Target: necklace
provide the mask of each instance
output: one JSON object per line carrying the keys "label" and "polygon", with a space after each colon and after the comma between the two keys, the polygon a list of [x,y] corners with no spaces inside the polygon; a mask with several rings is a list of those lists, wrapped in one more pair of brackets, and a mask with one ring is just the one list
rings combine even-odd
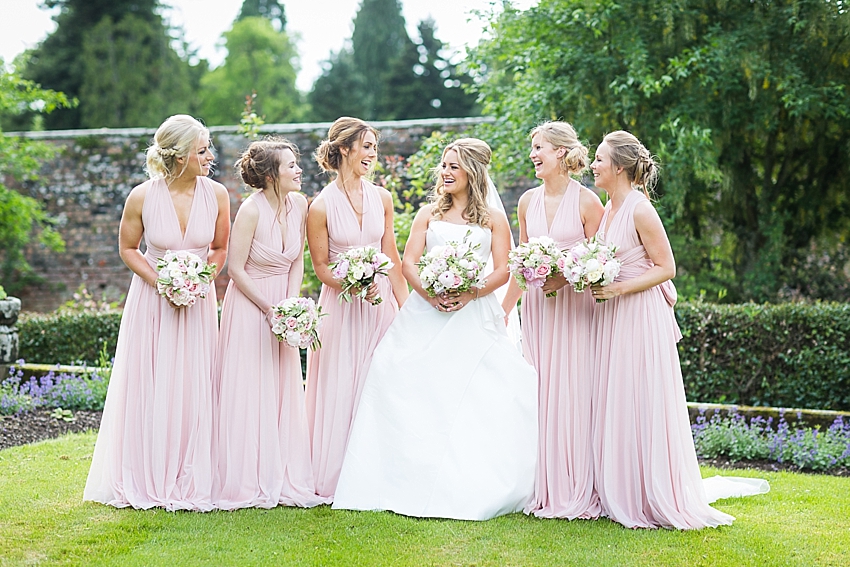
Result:
{"label": "necklace", "polygon": [[353,202],[350,196],[348,191],[345,187],[344,183],[340,179],[340,184],[341,188],[352,208],[357,215],[362,217],[364,211],[358,211]]}

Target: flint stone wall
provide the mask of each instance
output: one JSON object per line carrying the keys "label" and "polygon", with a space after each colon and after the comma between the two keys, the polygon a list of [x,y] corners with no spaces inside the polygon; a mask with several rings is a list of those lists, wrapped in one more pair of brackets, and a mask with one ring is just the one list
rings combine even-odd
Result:
{"label": "flint stone wall", "polygon": [[[131,189],[147,179],[144,172],[145,152],[156,129],[135,128],[33,132],[14,134],[44,141],[57,149],[55,158],[44,164],[38,181],[16,185],[10,177],[5,180],[7,186],[38,199],[50,214],[59,220],[59,230],[66,242],[66,252],[54,253],[34,242],[27,251],[27,258],[45,283],[30,286],[20,294],[25,311],[50,312],[69,298],[82,283],[97,299],[104,295],[108,300],[119,301],[126,294],[132,274],[118,255],[118,228],[125,200]],[[417,151],[421,140],[436,130],[462,132],[489,119],[485,118],[461,118],[382,122],[373,123],[380,132],[380,156],[398,155],[406,157]],[[317,145],[327,134],[330,123],[263,125],[260,133],[284,136],[297,144],[301,152],[303,191],[309,196],[315,195],[328,181],[311,157]],[[232,165],[248,143],[235,126],[210,127],[218,163],[213,178],[224,185],[230,193],[232,218],[243,198],[243,186]],[[534,184],[524,179],[514,187],[500,187],[506,207],[512,211],[521,192]],[[224,271],[216,281],[220,298],[228,279]]]}

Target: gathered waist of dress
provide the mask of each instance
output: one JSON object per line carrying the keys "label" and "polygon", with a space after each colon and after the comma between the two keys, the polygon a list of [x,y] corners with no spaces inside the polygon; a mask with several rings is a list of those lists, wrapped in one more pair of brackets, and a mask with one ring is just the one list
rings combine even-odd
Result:
{"label": "gathered waist of dress", "polygon": [[158,260],[164,257],[168,251],[174,252],[183,251],[192,253],[199,257],[206,262],[208,257],[209,247],[207,246],[200,248],[188,248],[183,250],[171,249],[161,249],[152,245],[148,245],[144,256],[151,266],[155,268]]}
{"label": "gathered waist of dress", "polygon": [[[654,264],[651,259],[647,257],[646,251],[644,246],[640,245],[616,256],[621,263],[621,269],[615,281],[622,281],[632,279],[641,275],[654,266]],[[672,307],[677,301],[677,291],[671,279],[657,285],[662,292],[667,303]]]}
{"label": "gathered waist of dress", "polygon": [[291,265],[287,264],[285,265],[279,264],[260,264],[254,263],[249,260],[245,266],[245,271],[247,275],[253,279],[260,279],[278,276],[284,276],[289,274]]}

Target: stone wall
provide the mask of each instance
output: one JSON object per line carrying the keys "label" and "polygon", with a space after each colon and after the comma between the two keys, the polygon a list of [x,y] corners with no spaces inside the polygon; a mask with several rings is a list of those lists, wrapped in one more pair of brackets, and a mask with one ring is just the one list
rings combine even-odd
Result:
{"label": "stone wall", "polygon": [[[7,185],[42,202],[49,213],[60,221],[59,229],[67,245],[65,253],[53,253],[34,243],[27,252],[27,257],[38,274],[44,278],[44,283],[32,286],[20,294],[26,311],[50,311],[68,299],[82,283],[98,298],[103,294],[108,300],[120,300],[126,293],[132,274],[118,256],[117,233],[124,201],[132,188],[146,179],[144,172],[145,152],[155,129],[137,129],[31,132],[19,134],[43,140],[58,150],[55,158],[44,165],[39,181],[16,186],[8,178]],[[380,150],[381,156],[400,155],[406,157],[418,150],[420,140],[436,130],[461,132],[485,120],[480,118],[384,122],[374,123],[381,133]],[[297,144],[302,153],[303,189],[308,196],[314,195],[328,180],[310,157],[318,143],[326,136],[329,123],[264,125],[261,133],[285,136]],[[213,177],[227,187],[231,197],[231,212],[234,217],[242,198],[243,187],[232,166],[248,142],[232,127],[211,127],[218,165]],[[526,181],[517,187],[502,188],[505,204],[512,211],[519,192],[531,184]],[[216,282],[221,296],[228,279],[224,273]]]}

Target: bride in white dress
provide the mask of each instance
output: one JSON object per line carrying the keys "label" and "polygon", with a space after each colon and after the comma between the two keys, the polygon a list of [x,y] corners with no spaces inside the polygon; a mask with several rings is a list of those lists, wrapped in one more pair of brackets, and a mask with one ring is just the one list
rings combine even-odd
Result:
{"label": "bride in white dress", "polygon": [[[537,418],[537,381],[535,372],[516,349],[505,330],[505,314],[492,292],[506,283],[510,230],[504,211],[487,205],[489,148],[482,140],[465,138],[446,146],[438,172],[433,203],[422,208],[415,218],[404,254],[403,272],[414,291],[393,322],[373,356],[354,421],[333,505],[334,509],[387,510],[410,516],[482,520],[521,510],[533,495],[536,460]],[[471,241],[481,245],[476,253],[484,263],[492,252],[493,270],[482,289],[430,299],[419,281],[417,265],[425,249],[462,239],[469,232]]]}

